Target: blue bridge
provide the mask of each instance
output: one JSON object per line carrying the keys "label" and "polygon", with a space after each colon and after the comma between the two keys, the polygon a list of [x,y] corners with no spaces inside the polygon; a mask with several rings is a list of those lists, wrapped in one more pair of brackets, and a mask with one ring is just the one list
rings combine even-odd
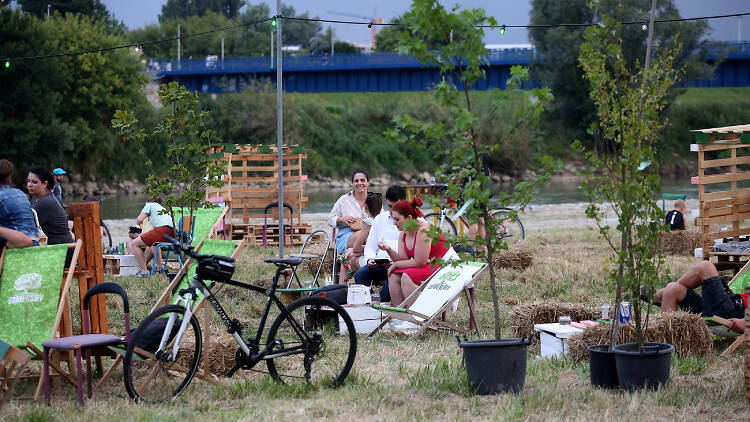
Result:
{"label": "blue bridge", "polygon": [[[344,54],[332,56],[283,56],[283,88],[289,92],[350,92],[373,91],[413,91],[429,89],[441,80],[437,67],[422,65],[415,57],[401,56],[396,53],[375,53],[371,54]],[[190,89],[206,93],[238,92],[246,85],[258,81],[276,83],[276,71],[269,56],[217,59],[213,58],[149,63],[149,73],[165,82],[176,81]],[[750,42],[730,43],[729,55],[719,64],[712,79],[685,81],[682,86],[715,87],[750,86]],[[536,55],[533,48],[514,48],[488,51],[485,63],[486,78],[479,81],[472,89],[484,90],[494,88],[505,89],[512,65],[529,65]],[[716,61],[716,56],[708,56],[706,62]]]}

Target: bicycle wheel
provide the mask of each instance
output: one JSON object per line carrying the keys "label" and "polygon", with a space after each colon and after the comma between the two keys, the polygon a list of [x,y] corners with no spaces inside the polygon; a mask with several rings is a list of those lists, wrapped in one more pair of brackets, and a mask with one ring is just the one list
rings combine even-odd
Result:
{"label": "bicycle wheel", "polygon": [[507,243],[510,244],[518,242],[525,238],[525,231],[520,219],[508,210],[499,210],[491,213],[496,226],[496,236]]}
{"label": "bicycle wheel", "polygon": [[[155,310],[143,320],[133,335],[125,353],[123,365],[124,382],[127,392],[134,401],[146,403],[157,403],[169,400],[179,395],[189,384],[194,376],[200,360],[202,345],[201,329],[195,316],[191,317],[182,334],[178,336],[185,315],[185,308],[178,305],[168,305]],[[173,347],[179,338],[178,352],[173,355]],[[169,334],[165,335],[171,319],[173,321]],[[161,348],[159,343],[165,343]]]}
{"label": "bicycle wheel", "polygon": [[457,231],[455,226],[453,222],[446,216],[439,213],[427,213],[423,218],[431,225],[439,227],[443,235],[447,239],[454,239],[457,235]]}
{"label": "bicycle wheel", "polygon": [[[351,369],[356,355],[357,341],[354,325],[350,317],[341,306],[326,298],[314,296],[309,296],[295,301],[288,306],[289,315],[280,314],[269,329],[268,342],[279,341],[278,345],[273,349],[272,354],[293,352],[293,354],[271,358],[266,361],[269,372],[277,381],[284,382],[285,378],[296,379],[306,379],[310,382],[320,382],[325,386],[337,386],[341,385]],[[339,335],[339,325],[342,321],[346,325],[347,333]],[[296,327],[301,327],[310,339],[306,340],[302,334],[297,332]],[[292,324],[290,317],[297,323]]]}

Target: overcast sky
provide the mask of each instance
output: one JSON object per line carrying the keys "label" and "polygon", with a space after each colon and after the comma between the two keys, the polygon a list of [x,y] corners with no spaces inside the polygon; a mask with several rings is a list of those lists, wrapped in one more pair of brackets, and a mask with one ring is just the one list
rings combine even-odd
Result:
{"label": "overcast sky", "polygon": [[[358,20],[356,18],[336,14],[331,12],[368,17],[382,17],[387,22],[406,11],[411,3],[406,0],[327,0],[323,1],[297,0],[285,0],[284,3],[293,6],[298,13],[307,11],[312,16],[328,19]],[[448,7],[458,3],[467,8],[482,7],[501,24],[525,24],[529,22],[530,0],[465,0],[461,1],[449,0],[441,2]],[[102,0],[109,10],[130,28],[137,28],[156,21],[162,5],[167,0]],[[691,17],[750,12],[750,0],[674,0],[683,17]],[[711,37],[718,40],[738,41],[738,18],[724,18],[709,21],[713,30]],[[333,24],[338,39],[359,44],[370,43],[370,31],[366,26],[344,25]],[[502,38],[495,32],[489,32],[486,38],[486,43],[528,43],[527,32],[522,29],[512,29],[507,31]],[[741,19],[741,40],[750,40],[750,15]],[[275,1],[265,1],[271,5],[272,14],[275,14]],[[262,3],[258,1],[250,1],[254,4]]]}

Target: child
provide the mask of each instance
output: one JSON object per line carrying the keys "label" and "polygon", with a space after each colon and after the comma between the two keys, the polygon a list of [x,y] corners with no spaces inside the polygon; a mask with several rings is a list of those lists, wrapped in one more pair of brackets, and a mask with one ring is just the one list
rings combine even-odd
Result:
{"label": "child", "polygon": [[671,231],[678,230],[685,230],[685,226],[683,213],[686,211],[686,203],[682,200],[676,200],[674,203],[674,209],[668,212],[667,213],[665,219],[665,225],[669,225]]}

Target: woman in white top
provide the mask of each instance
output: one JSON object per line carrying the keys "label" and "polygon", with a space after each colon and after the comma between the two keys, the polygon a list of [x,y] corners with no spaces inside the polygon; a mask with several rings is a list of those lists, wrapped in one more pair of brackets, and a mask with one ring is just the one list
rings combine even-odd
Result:
{"label": "woman in white top", "polygon": [[[357,238],[361,236],[361,230],[355,232],[352,228],[358,226],[360,222],[369,216],[367,210],[365,202],[367,198],[369,183],[369,176],[367,172],[361,169],[357,169],[353,171],[351,179],[353,186],[353,190],[343,195],[337,200],[328,216],[328,223],[331,227],[336,228],[335,242],[337,253],[344,253],[346,249],[352,247]],[[341,274],[343,279],[344,274]]]}
{"label": "woman in white top", "polygon": [[346,257],[350,262],[353,271],[356,272],[360,267],[359,258],[364,254],[364,245],[368,237],[374,221],[374,217],[383,212],[382,201],[382,194],[374,192],[368,192],[366,200],[366,205],[368,213],[372,217],[368,217],[362,220],[361,225],[361,230],[357,232],[351,238],[355,240],[352,243],[352,247],[346,249]]}

